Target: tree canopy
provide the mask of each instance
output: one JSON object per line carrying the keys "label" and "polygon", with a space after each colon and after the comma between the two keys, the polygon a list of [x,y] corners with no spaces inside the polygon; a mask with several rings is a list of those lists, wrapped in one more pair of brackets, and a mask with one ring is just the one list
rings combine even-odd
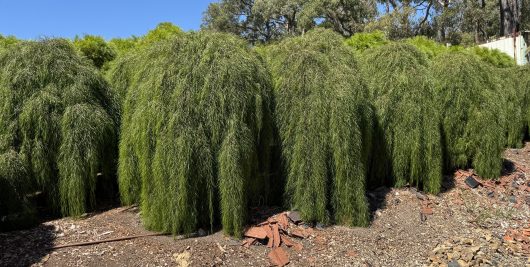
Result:
{"label": "tree canopy", "polygon": [[241,36],[254,43],[277,40],[285,36],[300,34],[318,26],[330,28],[345,36],[349,36],[362,30],[364,24],[376,16],[376,2],[363,0],[311,0],[307,1],[297,0],[251,0],[247,1],[231,0],[222,0],[219,2],[211,3],[205,13],[203,21],[203,28],[232,33]]}
{"label": "tree canopy", "polygon": [[116,52],[103,38],[99,36],[90,35],[86,35],[82,38],[76,37],[73,42],[74,46],[79,50],[81,54],[91,61],[96,67],[100,69],[108,62],[113,60],[116,56]]}

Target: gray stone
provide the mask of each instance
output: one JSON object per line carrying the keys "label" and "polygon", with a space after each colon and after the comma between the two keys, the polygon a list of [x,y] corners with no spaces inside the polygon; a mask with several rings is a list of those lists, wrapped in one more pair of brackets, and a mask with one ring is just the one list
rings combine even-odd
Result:
{"label": "gray stone", "polygon": [[450,267],[461,267],[457,260],[453,260],[449,262],[447,266]]}
{"label": "gray stone", "polygon": [[468,176],[465,181],[466,184],[471,188],[475,188],[479,186],[480,184],[476,179],[471,176]]}

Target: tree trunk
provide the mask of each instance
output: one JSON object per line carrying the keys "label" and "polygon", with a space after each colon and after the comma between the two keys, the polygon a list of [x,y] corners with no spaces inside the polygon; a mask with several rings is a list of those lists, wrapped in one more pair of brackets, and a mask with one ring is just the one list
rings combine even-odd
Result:
{"label": "tree trunk", "polygon": [[520,17],[520,0],[499,0],[500,12],[500,36],[510,36],[515,33],[519,31]]}

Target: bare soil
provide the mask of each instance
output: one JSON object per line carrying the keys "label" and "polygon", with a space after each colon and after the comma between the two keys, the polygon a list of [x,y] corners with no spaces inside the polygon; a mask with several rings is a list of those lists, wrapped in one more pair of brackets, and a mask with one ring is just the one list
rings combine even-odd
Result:
{"label": "bare soil", "polygon": [[[350,228],[338,226],[314,227],[309,238],[295,240],[303,245],[302,249],[281,247],[287,252],[291,266],[530,266],[530,175],[530,143],[522,149],[510,149],[505,152],[506,164],[503,176],[496,181],[483,181],[470,170],[460,170],[445,179],[443,192],[437,196],[426,195],[411,188],[392,189],[382,188],[369,192],[368,196],[373,208],[373,220],[368,228]],[[67,218],[45,222],[32,229],[5,233],[0,233],[0,266],[272,266],[268,255],[272,249],[258,242],[248,248],[242,245],[242,241],[227,237],[221,232],[194,238],[163,236],[147,237],[83,246],[54,249],[55,246],[81,242],[102,240],[151,233],[142,227],[138,208],[120,207],[106,211],[90,214],[81,219]],[[475,188],[470,188],[465,181],[470,175],[482,184]]]}

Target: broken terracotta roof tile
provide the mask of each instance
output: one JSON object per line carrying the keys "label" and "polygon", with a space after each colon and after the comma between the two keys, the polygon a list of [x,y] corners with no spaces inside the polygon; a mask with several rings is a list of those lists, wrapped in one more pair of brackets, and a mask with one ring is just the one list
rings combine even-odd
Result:
{"label": "broken terracotta roof tile", "polygon": [[247,248],[248,248],[256,242],[256,238],[245,238],[247,239],[243,240],[242,245],[243,246]]}
{"label": "broken terracotta roof tile", "polygon": [[268,255],[269,258],[272,264],[276,266],[282,267],[288,264],[289,262],[289,257],[287,253],[280,247],[276,247],[278,248],[274,248]]}
{"label": "broken terracotta roof tile", "polygon": [[262,227],[266,230],[268,240],[267,247],[272,248],[274,243],[274,236],[271,227],[268,225]]}
{"label": "broken terracotta roof tile", "polygon": [[284,213],[283,213],[278,216],[278,223],[281,229],[286,230],[289,226],[289,220],[286,214]]}
{"label": "broken terracotta roof tile", "polygon": [[279,247],[281,242],[279,230],[279,228],[277,224],[273,224],[272,226],[273,238],[273,247]]}
{"label": "broken terracotta roof tile", "polygon": [[296,251],[300,251],[299,252],[303,250],[303,245],[301,243],[295,242],[295,245],[294,243],[293,247]]}
{"label": "broken terracotta roof tile", "polygon": [[425,215],[432,215],[433,213],[433,209],[429,207],[425,206],[423,207],[422,208],[421,213]]}
{"label": "broken terracotta roof tile", "polygon": [[267,237],[267,233],[265,229],[262,228],[264,227],[251,227],[246,231],[244,235],[247,237],[249,237],[259,239],[264,239]]}
{"label": "broken terracotta roof tile", "polygon": [[290,239],[287,237],[282,235],[281,238],[282,243],[288,247],[291,247],[295,245],[295,242]]}
{"label": "broken terracotta roof tile", "polygon": [[303,229],[293,229],[295,230],[291,231],[291,236],[293,236],[301,238],[306,238],[307,236],[307,235]]}

